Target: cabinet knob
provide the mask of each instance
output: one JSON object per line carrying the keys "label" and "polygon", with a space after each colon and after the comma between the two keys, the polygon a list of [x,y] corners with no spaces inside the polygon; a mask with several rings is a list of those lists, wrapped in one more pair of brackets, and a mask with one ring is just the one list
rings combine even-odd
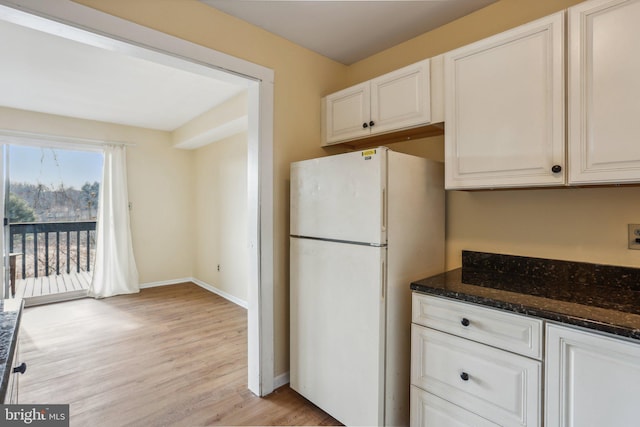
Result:
{"label": "cabinet knob", "polygon": [[370,121],[369,124],[369,126],[374,126],[375,125],[374,121]]}
{"label": "cabinet knob", "polygon": [[552,172],[555,173],[560,173],[562,170],[562,166],[558,165],[553,165],[551,169]]}
{"label": "cabinet knob", "polygon": [[363,123],[362,127],[365,128],[367,128],[369,126],[366,122],[364,123]]}
{"label": "cabinet knob", "polygon": [[464,317],[461,321],[462,326],[466,327],[470,325],[470,323],[469,319],[465,318]]}
{"label": "cabinet knob", "polygon": [[463,381],[467,381],[469,380],[469,376],[466,372],[462,372],[460,375],[460,377]]}
{"label": "cabinet knob", "polygon": [[26,371],[27,367],[26,363],[21,363],[18,367],[14,367],[13,369],[13,373],[17,373],[24,374]]}

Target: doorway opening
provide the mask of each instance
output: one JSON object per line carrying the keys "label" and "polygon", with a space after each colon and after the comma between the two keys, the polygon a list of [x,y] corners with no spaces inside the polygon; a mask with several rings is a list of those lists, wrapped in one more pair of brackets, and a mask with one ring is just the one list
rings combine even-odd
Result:
{"label": "doorway opening", "polygon": [[103,157],[101,152],[21,145],[8,145],[6,149],[8,158],[6,175],[8,183],[5,202],[5,217],[9,219],[6,236],[10,261],[9,280],[11,294],[24,299],[27,306],[85,297],[90,284],[95,257],[97,216]]}
{"label": "doorway opening", "polygon": [[[274,70],[121,19],[67,0],[53,0],[45,2],[33,2],[29,0],[0,0],[0,20],[17,23],[51,34],[63,34],[67,38],[131,56],[156,61],[171,68],[188,70],[226,81],[240,81],[248,86],[248,204],[249,289],[248,296],[248,388],[258,395],[265,395],[274,390],[274,383],[283,384],[286,379],[285,373],[276,382],[274,376],[274,247],[274,172],[273,144]],[[10,123],[5,129],[15,129],[15,123]],[[35,131],[19,127],[18,131]]]}

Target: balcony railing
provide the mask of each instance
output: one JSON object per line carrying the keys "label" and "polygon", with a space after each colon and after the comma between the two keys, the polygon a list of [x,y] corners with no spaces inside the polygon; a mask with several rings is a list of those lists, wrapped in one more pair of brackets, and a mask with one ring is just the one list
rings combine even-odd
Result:
{"label": "balcony railing", "polygon": [[20,261],[21,265],[17,272],[18,278],[34,277],[64,274],[68,274],[72,272],[90,271],[92,267],[92,262],[95,257],[96,221],[80,221],[76,222],[19,223],[11,223],[9,229],[10,236],[9,247],[10,253],[22,253]]}

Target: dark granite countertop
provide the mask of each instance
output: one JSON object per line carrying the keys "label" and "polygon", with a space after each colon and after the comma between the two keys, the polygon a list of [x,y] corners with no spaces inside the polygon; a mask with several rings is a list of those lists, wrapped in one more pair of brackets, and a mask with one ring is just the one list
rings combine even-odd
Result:
{"label": "dark granite countertop", "polygon": [[14,362],[13,357],[18,335],[22,311],[23,303],[23,299],[6,299],[0,301],[0,376],[1,380],[0,387],[0,403],[4,402],[7,389]]}
{"label": "dark granite countertop", "polygon": [[451,298],[567,324],[579,326],[640,341],[640,269],[584,263],[464,251],[462,268],[413,282],[410,287],[414,291]]}

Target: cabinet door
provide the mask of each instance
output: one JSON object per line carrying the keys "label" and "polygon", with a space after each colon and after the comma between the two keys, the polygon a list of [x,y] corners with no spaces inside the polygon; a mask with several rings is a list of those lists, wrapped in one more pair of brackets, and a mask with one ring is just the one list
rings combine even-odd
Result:
{"label": "cabinet door", "polygon": [[640,182],[640,145],[637,140],[640,133],[640,78],[640,55],[638,49],[640,38],[640,0],[591,0],[569,9],[569,88],[568,92],[569,108],[569,182],[576,184],[630,182]]}
{"label": "cabinet door", "polygon": [[640,391],[640,345],[607,336],[603,336],[575,329],[549,324],[547,328],[546,389],[546,427],[596,427],[605,426],[630,427],[638,425],[637,408]]}
{"label": "cabinet door", "polygon": [[369,121],[370,123],[370,82],[366,82],[329,95],[325,99],[324,111],[325,117],[325,123],[323,128],[326,133],[324,139],[327,145],[334,143],[368,136],[370,133]]}
{"label": "cabinet door", "polygon": [[498,425],[478,416],[455,405],[447,401],[424,391],[415,386],[411,386],[411,416],[410,427],[498,427]]}
{"label": "cabinet door", "polygon": [[371,128],[371,134],[384,133],[403,128],[408,128],[429,123],[431,117],[430,94],[430,64],[429,59],[419,62],[371,80],[371,120],[374,124]]}
{"label": "cabinet door", "polygon": [[564,120],[564,11],[555,14],[450,52],[445,55],[445,118],[446,126],[445,139],[446,189],[560,185],[565,183],[564,170],[565,143]]}

